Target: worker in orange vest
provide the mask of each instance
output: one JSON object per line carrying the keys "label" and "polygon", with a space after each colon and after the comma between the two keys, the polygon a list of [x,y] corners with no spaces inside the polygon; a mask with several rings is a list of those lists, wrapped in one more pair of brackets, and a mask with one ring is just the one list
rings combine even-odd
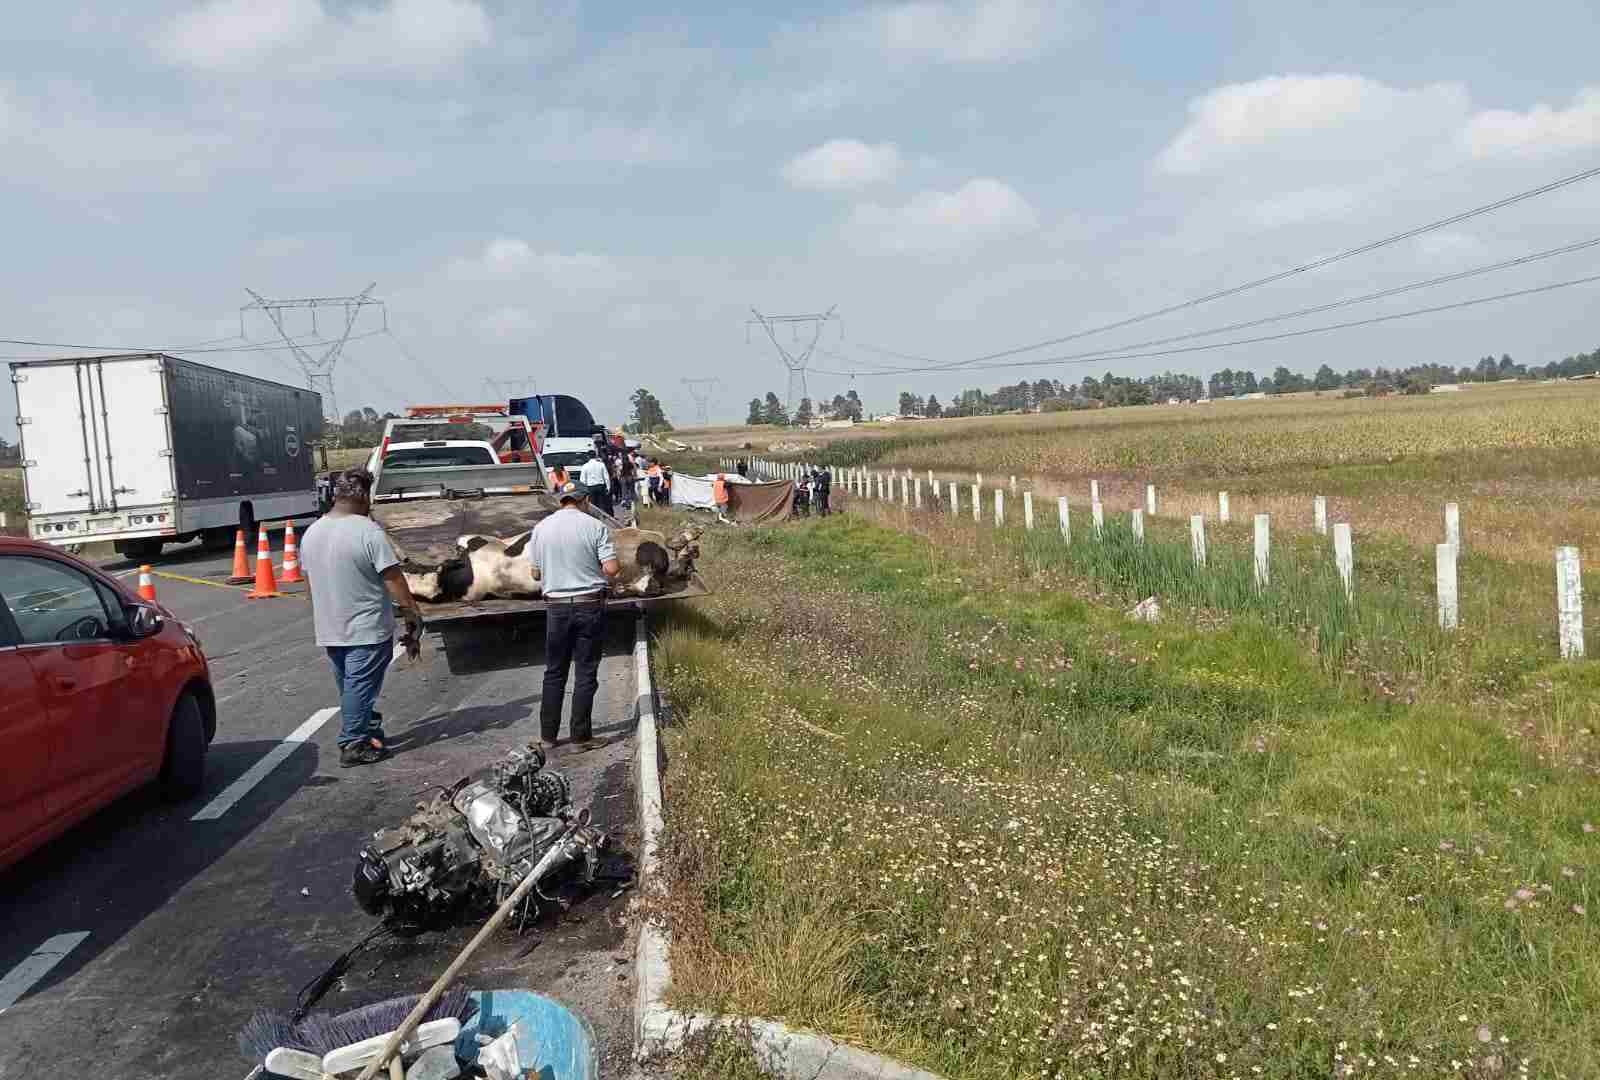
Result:
{"label": "worker in orange vest", "polygon": [[726,512],[729,501],[729,485],[725,473],[718,473],[713,476],[713,498],[719,521],[727,522]]}
{"label": "worker in orange vest", "polygon": [[557,492],[563,490],[568,481],[568,476],[567,471],[564,466],[558,465],[550,470],[550,482],[552,491]]}

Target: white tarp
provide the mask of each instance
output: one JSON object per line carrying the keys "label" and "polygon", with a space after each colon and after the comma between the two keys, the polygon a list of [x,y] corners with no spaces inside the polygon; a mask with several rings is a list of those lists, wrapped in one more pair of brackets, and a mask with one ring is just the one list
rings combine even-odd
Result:
{"label": "white tarp", "polygon": [[[712,476],[693,476],[674,473],[672,487],[671,503],[692,508],[715,509]],[[735,473],[724,473],[727,482],[733,484],[746,484],[752,481]]]}
{"label": "white tarp", "polygon": [[684,475],[675,473],[673,477],[671,496],[671,505],[705,509],[714,509],[712,482],[709,477]]}

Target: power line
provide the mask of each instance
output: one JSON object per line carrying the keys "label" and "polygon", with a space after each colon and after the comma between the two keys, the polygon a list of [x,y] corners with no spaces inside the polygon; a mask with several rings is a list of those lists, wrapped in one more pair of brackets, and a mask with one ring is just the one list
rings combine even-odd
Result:
{"label": "power line", "polygon": [[937,366],[929,370],[943,370],[979,364],[1061,344],[1095,334],[1124,327],[1228,297],[1305,273],[1510,206],[1600,175],[1600,165],[1441,219],[1303,263],[1282,271],[1147,312],[1065,335]]}
{"label": "power line", "polygon": [[397,349],[413,366],[443,397],[447,398],[451,396],[451,390],[427,366],[417,359],[386,324],[383,331],[391,340]]}
{"label": "power line", "polygon": [[[1112,354],[1206,337],[1352,306],[1523,265],[1600,245],[1600,236],[1449,274],[1421,280],[1367,294],[1254,319],[1166,337],[1122,344],[1101,349],[1052,357],[1048,362],[1054,363],[1107,357]],[[928,368],[903,368],[866,372],[861,374],[893,374],[920,373],[942,369],[936,366]],[[984,370],[986,366],[980,365],[962,370]],[[837,354],[829,353],[837,358],[847,359]]]}
{"label": "power line", "polygon": [[[178,345],[156,346],[122,346],[88,345],[54,342],[0,338],[0,343],[26,347],[63,349],[107,354],[180,353],[236,353],[281,352],[292,347],[281,343],[254,343],[244,346],[222,347],[202,347]],[[333,344],[336,339],[294,339],[301,347]],[[347,341],[356,341],[382,334],[383,329],[350,335]],[[10,359],[48,359],[35,356],[15,356]]]}
{"label": "power line", "polygon": [[[996,369],[1091,363],[1106,361],[1163,357],[1294,338],[1339,330],[1372,325],[1460,309],[1503,300],[1538,294],[1600,281],[1600,274],[1555,283],[1403,312],[1273,334],[1213,343],[1152,351],[1055,357],[1040,360],[1012,361],[988,364],[968,370],[992,370]],[[842,374],[833,372],[818,372],[828,374]]]}

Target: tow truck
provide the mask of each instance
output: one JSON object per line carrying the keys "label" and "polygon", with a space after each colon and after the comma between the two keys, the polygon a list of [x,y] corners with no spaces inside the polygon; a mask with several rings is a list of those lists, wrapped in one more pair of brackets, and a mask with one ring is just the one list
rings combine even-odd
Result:
{"label": "tow truck", "polygon": [[[403,559],[434,566],[456,555],[459,536],[477,534],[509,539],[525,532],[560,507],[551,491],[543,456],[543,426],[500,405],[463,405],[412,406],[404,417],[387,420],[374,471],[372,518],[382,527]],[[461,439],[485,439],[503,456],[499,464],[416,466],[385,470],[385,452],[394,442],[447,438],[453,429]],[[431,626],[458,624],[480,618],[522,616],[546,610],[542,597],[494,598],[469,603],[462,601],[424,604],[423,611]],[[698,574],[658,596],[618,601],[618,605],[643,605],[708,594],[709,590]],[[619,520],[591,507],[589,513],[614,528],[625,527]]]}

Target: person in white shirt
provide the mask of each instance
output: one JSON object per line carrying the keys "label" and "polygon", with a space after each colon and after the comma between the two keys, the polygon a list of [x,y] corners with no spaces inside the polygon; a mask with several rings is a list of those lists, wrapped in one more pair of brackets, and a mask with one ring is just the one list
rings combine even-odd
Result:
{"label": "person in white shirt", "polygon": [[572,741],[587,746],[593,743],[592,713],[604,640],[605,599],[619,568],[615,545],[608,527],[587,512],[587,490],[570,482],[558,494],[562,509],[536,524],[526,547],[527,557],[539,572],[547,605],[546,620],[545,669],[540,710],[541,740],[547,750],[557,746],[569,665],[576,667],[569,730]]}
{"label": "person in white shirt", "polygon": [[608,515],[614,515],[614,507],[611,496],[610,476],[605,464],[601,459],[597,451],[591,451],[589,459],[583,465],[579,473],[579,482],[586,490],[593,505]]}

